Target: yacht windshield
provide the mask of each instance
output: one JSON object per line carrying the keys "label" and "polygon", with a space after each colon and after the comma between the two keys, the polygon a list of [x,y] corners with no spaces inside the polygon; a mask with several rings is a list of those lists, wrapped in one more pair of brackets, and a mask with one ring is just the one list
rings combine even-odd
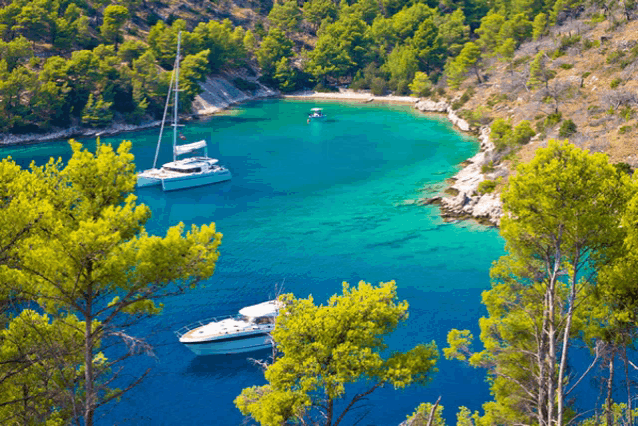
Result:
{"label": "yacht windshield", "polygon": [[176,168],[163,166],[165,167],[163,168],[169,171],[181,173],[197,173],[201,172],[201,168],[200,167],[190,168]]}

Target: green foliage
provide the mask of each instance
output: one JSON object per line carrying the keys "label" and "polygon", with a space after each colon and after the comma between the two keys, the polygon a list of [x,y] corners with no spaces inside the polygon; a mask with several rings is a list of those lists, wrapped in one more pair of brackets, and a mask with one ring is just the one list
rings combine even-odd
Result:
{"label": "green foliage", "polygon": [[376,96],[382,96],[386,94],[387,88],[387,84],[385,80],[383,78],[379,77],[374,77],[376,78],[373,78],[370,84],[370,89],[372,94]]}
{"label": "green foliage", "polygon": [[610,83],[610,88],[613,89],[617,88],[623,81],[621,78],[614,78]]}
{"label": "green foliage", "polygon": [[440,405],[436,405],[432,421],[430,423],[430,415],[435,406],[430,403],[421,403],[412,415],[407,416],[407,426],[445,426],[445,422],[442,415],[444,407]]}
{"label": "green foliage", "polygon": [[530,88],[537,88],[544,85],[546,88],[550,80],[555,77],[555,72],[547,68],[546,61],[546,56],[544,51],[540,51],[534,58],[530,64],[529,75],[528,79],[527,84]]}
{"label": "green foliage", "polygon": [[557,113],[553,113],[548,115],[545,119],[543,123],[543,128],[550,128],[562,121],[562,113],[558,112]]}
{"label": "green foliage", "polygon": [[483,164],[481,167],[481,173],[486,174],[493,172],[495,169],[494,165],[493,160],[490,160],[487,164]]}
{"label": "green foliage", "polygon": [[466,73],[473,68],[477,76],[479,83],[481,82],[478,67],[481,54],[479,47],[474,42],[467,42],[464,46],[460,54],[452,61],[448,65],[446,70],[448,77],[448,84],[451,88],[458,89],[461,83],[464,81]]}
{"label": "green foliage", "polygon": [[369,388],[367,393],[355,395],[350,402],[355,403],[378,387],[386,385],[401,388],[414,384],[424,385],[430,381],[438,355],[435,344],[419,345],[407,352],[387,353],[384,337],[393,331],[407,316],[408,302],[397,302],[396,285],[393,281],[375,286],[361,282],[355,289],[344,283],[342,296],[331,296],[327,306],[316,306],[312,298],[298,299],[291,294],[281,296],[284,307],[272,336],[282,354],[265,370],[266,385],[247,388],[235,399],[235,403],[242,413],[251,417],[262,425],[276,425],[306,422],[317,410],[325,416],[322,424],[329,425],[339,423],[352,406],[349,406],[338,416],[336,412],[336,402],[346,397],[346,384],[364,381]]}
{"label": "green foliage", "polygon": [[473,88],[469,87],[458,100],[452,103],[452,107],[455,111],[462,107],[465,103],[469,101],[474,94],[475,92]]}
{"label": "green foliage", "polygon": [[628,163],[622,162],[617,163],[613,164],[616,169],[621,173],[624,173],[630,176],[633,174],[633,169]]}
{"label": "green foliage", "polygon": [[[0,389],[5,402],[0,409],[4,418],[16,416],[25,406],[32,417],[25,424],[94,424],[96,409],[123,394],[110,386],[116,378],[125,389],[136,381],[116,376],[121,364],[128,356],[108,360],[100,350],[101,344],[122,345],[121,336],[129,332],[124,324],[131,324],[161,311],[161,298],[179,293],[213,274],[222,235],[215,232],[214,225],[194,226],[186,233],[182,224],[169,228],[165,237],[147,235],[144,226],[151,212],[145,205],[137,205],[133,193],[137,179],[129,142],[123,142],[116,150],[98,142],[95,154],[85,151],[79,143],[71,141],[73,154],[66,166],[52,160],[42,167],[32,165],[29,171],[22,170],[9,159],[0,163],[3,197],[12,201],[4,205],[0,228],[4,258],[0,278],[3,283],[10,283],[10,292],[21,301],[14,306],[9,325],[0,335],[0,358],[4,376]],[[30,384],[27,395],[31,401],[27,406],[18,394],[9,395],[12,389],[23,389],[27,380]],[[145,345],[142,339],[128,335],[136,345]],[[34,356],[14,357],[20,352]],[[127,354],[129,349],[124,347],[120,353]]]}
{"label": "green foliage", "polygon": [[432,91],[432,83],[429,78],[427,74],[423,72],[417,71],[412,82],[409,87],[412,93],[413,94],[420,97],[427,97],[431,95]]}
{"label": "green foliage", "polygon": [[569,137],[575,133],[577,132],[577,127],[575,123],[570,119],[568,119],[563,121],[559,129],[559,136],[562,137]]}
{"label": "green foliage", "polygon": [[281,29],[277,28],[272,28],[262,42],[260,48],[254,53],[265,76],[273,76],[276,70],[276,64],[283,58],[288,58],[292,56],[292,43]]}
{"label": "green foliage", "polygon": [[[611,426],[616,425],[629,424],[630,414],[627,405],[623,403],[619,404],[615,402],[612,406],[612,424],[608,423],[606,416],[597,416],[584,420],[579,426]],[[634,419],[638,418],[638,408],[631,409],[631,418]],[[606,407],[603,405],[601,412],[606,411]]]}
{"label": "green foliage", "polygon": [[334,20],[337,16],[337,7],[333,1],[329,0],[311,0],[304,3],[303,8],[303,17],[314,26],[315,30],[316,30],[324,19]]}
{"label": "green foliage", "polygon": [[479,183],[478,187],[477,191],[478,189],[479,194],[485,194],[494,192],[495,189],[499,182],[498,180],[484,180]]}
{"label": "green foliage", "polygon": [[103,24],[100,28],[101,35],[106,41],[114,44],[116,49],[121,41],[123,40],[121,32],[121,28],[126,22],[129,16],[129,12],[126,7],[119,5],[110,5],[105,8]]}
{"label": "green foliage", "polygon": [[530,121],[523,120],[513,129],[510,121],[499,118],[492,123],[490,137],[496,147],[497,151],[502,151],[509,147],[514,148],[518,146],[526,144],[536,133],[531,127]]}
{"label": "green foliage", "polygon": [[526,144],[537,134],[532,128],[530,122],[527,120],[523,120],[514,128],[513,137],[513,143],[517,145],[522,145]]}
{"label": "green foliage", "polygon": [[90,94],[87,102],[82,113],[82,123],[94,127],[102,127],[107,125],[113,120],[113,111],[111,111],[112,102],[105,102],[101,94],[94,100],[93,94]]}
{"label": "green foliage", "polygon": [[582,44],[584,49],[587,50],[594,48],[600,47],[600,42],[599,40],[595,40],[593,41],[588,39],[584,39]]}
{"label": "green foliage", "polygon": [[568,70],[573,68],[575,66],[572,64],[568,63],[564,63],[560,65],[560,68],[563,69]]}
{"label": "green foliage", "polygon": [[547,28],[548,24],[547,15],[544,13],[540,13],[535,16],[532,26],[533,30],[532,36],[533,40],[537,40],[543,36],[547,33]]}
{"label": "green foliage", "polygon": [[370,55],[369,49],[372,41],[366,27],[365,21],[355,15],[345,15],[332,24],[328,24],[319,31],[319,36],[314,50],[309,53],[309,60],[306,70],[318,80],[323,80],[327,78],[336,79],[346,76],[353,77],[357,71],[365,66]]}
{"label": "green foliage", "polygon": [[512,130],[512,126],[510,121],[499,118],[492,123],[491,128],[490,137],[491,141],[495,144],[497,150],[500,151],[504,150],[509,144],[511,138]]}
{"label": "green foliage", "polygon": [[[596,331],[594,323],[607,315],[591,300],[594,290],[590,272],[604,263],[624,233],[618,212],[622,212],[634,192],[627,176],[617,172],[604,154],[590,154],[564,142],[550,141],[547,148],[540,148],[530,163],[520,165],[502,193],[504,215],[501,221],[501,234],[505,238],[507,254],[491,267],[492,289],[483,293],[483,300],[489,315],[479,321],[483,351],[472,352],[472,335],[467,331],[452,330],[448,336],[449,348],[444,349],[445,357],[466,360],[472,366],[487,368],[490,373],[490,386],[494,400],[483,405],[485,413],[478,424],[500,424],[554,422],[560,425],[566,413],[557,409],[566,408],[564,397],[568,379],[565,366],[569,359],[568,344],[571,340]],[[547,345],[562,340],[560,347]]]}
{"label": "green foliage", "polygon": [[618,134],[623,134],[630,133],[632,130],[632,126],[630,126],[624,125],[626,126],[621,126],[618,131],[620,133]]}
{"label": "green foliage", "polygon": [[298,31],[302,16],[296,0],[286,0],[282,2],[275,2],[268,16],[271,26],[276,27],[287,33]]}

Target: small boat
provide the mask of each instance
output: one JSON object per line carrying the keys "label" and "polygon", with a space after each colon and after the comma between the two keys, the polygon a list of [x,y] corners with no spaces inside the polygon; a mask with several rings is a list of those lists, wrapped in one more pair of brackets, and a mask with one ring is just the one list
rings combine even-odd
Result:
{"label": "small boat", "polygon": [[274,299],[258,304],[242,308],[237,316],[228,316],[224,318],[214,318],[205,320],[186,326],[175,332],[180,342],[197,355],[236,354],[270,348],[274,345],[269,333],[274,329],[276,318],[282,303]]}
{"label": "small boat", "polygon": [[[181,30],[178,35],[177,51],[174,68],[170,83],[154,161],[153,168],[137,173],[137,187],[143,187],[161,185],[164,191],[184,189],[230,180],[232,176],[228,169],[218,164],[218,159],[208,158],[207,149],[207,144],[205,140],[187,144],[178,145],[178,116],[179,74],[181,35]],[[173,161],[165,164],[160,168],[156,168],[161,140],[166,121],[166,117],[172,93],[174,95],[172,124],[173,128]],[[201,149],[205,150],[203,156],[193,156],[179,159],[179,157]],[[187,139],[180,134],[179,140]]]}
{"label": "small boat", "polygon": [[323,114],[323,109],[321,108],[312,108],[311,111],[308,116],[308,120],[321,120],[326,118],[326,115]]}

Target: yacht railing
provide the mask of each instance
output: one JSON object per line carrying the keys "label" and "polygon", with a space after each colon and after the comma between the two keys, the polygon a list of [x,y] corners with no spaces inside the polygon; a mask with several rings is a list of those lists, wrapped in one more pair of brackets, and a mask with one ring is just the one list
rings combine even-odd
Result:
{"label": "yacht railing", "polygon": [[[219,322],[228,319],[235,319],[246,318],[241,315],[228,315],[222,316],[208,318],[200,320],[182,327],[174,332],[179,339],[184,335],[192,330],[206,325],[215,322]],[[261,328],[265,328],[269,325],[274,325],[274,323],[262,324],[252,323],[252,322],[241,328],[237,328],[232,332],[239,332],[249,330],[255,330]]]}
{"label": "yacht railing", "polygon": [[192,330],[208,324],[214,322],[218,322],[226,319],[237,318],[242,317],[239,315],[227,315],[225,316],[211,317],[194,322],[182,327],[174,332],[179,339],[185,334]]}

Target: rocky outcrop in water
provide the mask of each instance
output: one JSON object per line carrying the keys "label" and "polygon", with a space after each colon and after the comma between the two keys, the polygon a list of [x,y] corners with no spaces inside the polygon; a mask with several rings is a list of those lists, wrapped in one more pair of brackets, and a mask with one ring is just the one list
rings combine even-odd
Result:
{"label": "rocky outcrop in water", "polygon": [[[466,161],[464,167],[451,179],[452,183],[442,196],[437,196],[428,200],[423,200],[420,204],[439,204],[445,218],[474,218],[480,221],[495,225],[499,224],[502,213],[502,205],[499,195],[492,193],[480,194],[478,190],[479,184],[486,179],[494,180],[501,176],[507,176],[509,172],[506,167],[498,163],[498,158],[495,152],[495,147],[489,137],[490,130],[488,126],[484,126],[479,131],[480,151],[474,156]],[[459,129],[466,132],[471,130],[470,124],[458,116],[447,102],[436,102],[429,100],[423,100],[415,103],[416,108],[424,112],[442,112],[447,113],[448,119]],[[483,173],[484,167],[490,164],[491,160],[492,166],[487,173]]]}

